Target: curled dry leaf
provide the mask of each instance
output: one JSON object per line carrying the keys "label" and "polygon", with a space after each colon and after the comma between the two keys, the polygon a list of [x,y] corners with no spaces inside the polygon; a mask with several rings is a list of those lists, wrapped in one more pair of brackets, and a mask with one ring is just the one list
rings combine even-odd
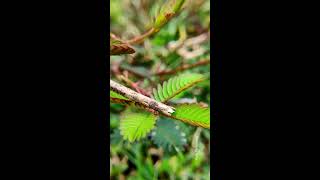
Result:
{"label": "curled dry leaf", "polygon": [[120,39],[118,38],[114,35],[110,33],[110,55],[115,55],[130,54],[135,53],[135,50],[128,44],[124,42]]}

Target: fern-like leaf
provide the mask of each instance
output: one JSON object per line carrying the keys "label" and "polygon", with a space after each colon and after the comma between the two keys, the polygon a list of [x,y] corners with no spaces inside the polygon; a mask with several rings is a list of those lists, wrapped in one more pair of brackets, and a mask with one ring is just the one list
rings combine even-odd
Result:
{"label": "fern-like leaf", "polygon": [[124,139],[129,141],[130,142],[134,142],[132,141],[138,140],[146,136],[154,127],[156,119],[155,115],[151,113],[143,111],[134,112],[127,110],[126,109],[121,116],[120,121],[120,132]]}
{"label": "fern-like leaf", "polygon": [[159,83],[157,89],[153,89],[153,96],[155,100],[163,102],[166,102],[186,89],[191,87],[197,83],[202,81],[204,80],[204,76],[200,74],[191,73],[189,74],[184,74],[171,78],[167,81],[164,82],[162,86]]}
{"label": "fern-like leaf", "polygon": [[175,111],[172,115],[172,118],[179,120],[192,125],[210,129],[210,108],[206,108],[201,106],[198,104],[180,104],[175,107]]}
{"label": "fern-like leaf", "polygon": [[169,119],[163,118],[162,118],[157,121],[157,126],[152,132],[152,139],[156,145],[157,144],[159,147],[163,147],[163,149],[168,151],[172,151],[172,149],[177,148],[182,149],[184,144],[185,146],[187,139],[186,141],[185,133],[180,131],[180,129],[178,125],[173,121]]}

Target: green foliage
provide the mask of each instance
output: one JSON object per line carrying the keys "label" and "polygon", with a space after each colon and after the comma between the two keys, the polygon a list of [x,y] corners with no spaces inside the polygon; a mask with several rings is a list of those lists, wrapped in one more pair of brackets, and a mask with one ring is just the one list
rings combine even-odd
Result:
{"label": "green foliage", "polygon": [[182,75],[171,78],[167,81],[164,82],[162,86],[159,83],[157,89],[153,89],[153,95],[155,100],[163,102],[166,102],[175,96],[188,88],[192,87],[195,84],[204,80],[204,76],[200,74],[182,74]]}
{"label": "green foliage", "polygon": [[[136,112],[131,112],[133,110],[129,109],[123,112],[121,118],[120,122],[120,126],[121,134],[125,140],[129,140],[131,142],[138,140],[146,136],[153,128],[157,117],[153,114],[145,111],[140,110]],[[153,89],[155,100],[165,102],[172,98],[183,91],[199,82],[204,81],[204,76],[200,74],[193,74],[184,74],[171,78],[167,81],[164,82],[162,87],[159,83],[158,85],[158,89]],[[176,119],[194,126],[197,126],[206,128],[210,128],[210,109],[208,108],[202,107],[198,104],[182,104],[174,106],[175,111],[170,118]],[[162,126],[159,130],[153,132],[156,134],[161,134],[164,138],[159,138],[158,135],[153,138],[158,145],[162,145],[169,150],[173,146],[177,147],[182,145],[182,141],[180,136],[178,132],[172,127],[173,125],[163,120],[158,123],[157,127]],[[111,102],[116,103],[120,103],[130,105],[135,105],[135,103],[131,103],[131,101],[124,97],[112,91],[110,91]],[[171,133],[163,133],[170,129],[172,129]],[[167,129],[163,129],[163,127],[167,127]]]}
{"label": "green foliage", "polygon": [[125,97],[110,90],[110,101],[111,103],[115,103],[125,105],[132,105],[133,103],[134,102],[130,100]]}
{"label": "green foliage", "polygon": [[209,108],[201,107],[200,105],[196,104],[180,104],[182,105],[175,106],[175,111],[172,115],[174,118],[182,121],[195,126],[198,126],[206,128],[210,128],[210,110]]}
{"label": "green foliage", "polygon": [[156,31],[158,31],[175,15],[179,12],[182,6],[185,1],[186,0],[168,0],[162,7],[159,13],[156,18],[154,25],[154,29],[155,27]]}
{"label": "green foliage", "polygon": [[123,112],[120,122],[120,132],[124,139],[129,141],[130,142],[134,142],[132,141],[138,140],[146,136],[151,130],[154,126],[155,124],[156,117],[154,114],[142,111],[138,112],[133,112],[129,110]]}
{"label": "green foliage", "polygon": [[156,175],[152,161],[150,157],[151,156],[147,156],[146,160],[140,152],[146,147],[141,144],[135,144],[129,147],[128,150],[125,150],[126,155],[127,155],[130,162],[136,167],[138,172],[137,174],[132,176],[130,179],[135,180],[155,179]]}
{"label": "green foliage", "polygon": [[115,92],[110,90],[110,98],[115,98],[119,99],[128,100],[127,98]]}
{"label": "green foliage", "polygon": [[119,144],[121,142],[122,138],[121,133],[120,135],[120,130],[119,129],[115,129],[113,133],[111,134],[110,139],[110,143],[113,144]]}
{"label": "green foliage", "polygon": [[[141,109],[135,102],[115,93],[110,92],[110,127],[111,131],[110,138],[110,179],[125,179],[132,180],[155,179],[197,179],[201,180],[210,179],[210,127],[210,72],[210,65],[203,65],[182,70],[175,70],[186,65],[191,65],[203,60],[210,60],[210,16],[210,0],[196,0],[192,1],[178,0],[110,0],[110,31],[116,35],[110,34],[110,49],[112,56],[110,56],[110,72],[112,79],[125,86],[153,98],[157,98],[152,94],[155,87],[157,96],[159,88],[162,99],[155,99],[166,104],[176,108],[176,112],[171,117],[159,116],[154,115],[146,109]],[[172,79],[171,84],[174,78],[177,83],[177,78],[187,74],[197,74],[203,77],[204,81],[192,83],[189,88],[177,90],[168,82]],[[204,35],[209,35],[205,40],[200,43],[192,40]],[[158,74],[163,71],[171,71],[174,73],[164,74]],[[119,77],[126,77],[126,81]],[[133,42],[134,38],[140,41]],[[123,131],[129,129],[128,133]],[[138,124],[129,125],[135,122]],[[122,124],[129,124],[127,127]],[[186,87],[185,83],[181,87]],[[127,113],[129,118],[125,118]],[[188,102],[190,106],[186,106]]]}
{"label": "green foliage", "polygon": [[169,151],[171,151],[177,149],[183,149],[183,145],[185,145],[187,140],[186,141],[185,133],[180,131],[179,126],[173,121],[169,119],[165,118],[160,118],[157,122],[157,126],[152,132],[152,139],[156,145],[157,144],[160,147],[164,148]]}

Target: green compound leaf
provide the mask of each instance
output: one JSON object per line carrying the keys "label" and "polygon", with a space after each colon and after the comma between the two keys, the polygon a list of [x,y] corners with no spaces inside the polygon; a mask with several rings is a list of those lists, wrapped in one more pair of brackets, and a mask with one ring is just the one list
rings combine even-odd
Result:
{"label": "green compound leaf", "polygon": [[185,136],[186,136],[184,132],[181,132],[179,126],[173,121],[169,119],[163,118],[162,118],[157,121],[157,126],[152,132],[152,141],[160,147],[163,147],[164,150],[171,151],[176,148],[182,149],[184,144],[185,145],[187,141]]}
{"label": "green compound leaf", "polygon": [[180,104],[175,107],[175,111],[172,115],[171,117],[175,119],[179,120],[192,125],[195,126],[206,128],[210,129],[210,108],[201,107],[199,104]]}
{"label": "green compound leaf", "polygon": [[132,141],[138,140],[146,136],[154,127],[156,119],[155,115],[151,113],[143,111],[133,112],[127,110],[126,109],[121,116],[120,121],[120,125],[119,130],[120,128],[120,133],[123,137],[124,139],[129,141],[130,142],[134,142]]}
{"label": "green compound leaf", "polygon": [[171,78],[167,81],[164,82],[162,86],[159,83],[157,89],[153,89],[153,96],[155,100],[162,102],[166,102],[172,98],[185,90],[200,82],[204,80],[204,76],[200,74],[190,73],[191,74],[184,74]]}

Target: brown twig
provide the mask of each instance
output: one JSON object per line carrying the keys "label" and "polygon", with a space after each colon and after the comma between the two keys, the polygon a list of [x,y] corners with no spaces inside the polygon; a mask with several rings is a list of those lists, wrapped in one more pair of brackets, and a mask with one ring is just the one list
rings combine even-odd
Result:
{"label": "brown twig", "polygon": [[110,79],[110,90],[111,90],[127,98],[132,101],[140,103],[148,108],[152,109],[168,116],[171,116],[171,112],[172,114],[174,112],[174,108],[157,101],[154,100],[148,97],[134,91],[114,81]]}
{"label": "brown twig", "polygon": [[161,71],[156,73],[155,75],[160,75],[175,74],[177,72],[189,69],[200,66],[209,64],[210,62],[210,60],[206,60],[208,59],[204,60],[201,60],[193,64],[186,64],[171,70],[167,70]]}
{"label": "brown twig", "polygon": [[142,42],[143,42],[143,41],[146,37],[150,36],[155,33],[155,30],[156,29],[152,28],[151,29],[142,35],[141,35],[125,42],[128,44],[132,44],[130,45],[134,44],[138,44]]}
{"label": "brown twig", "polygon": [[159,115],[159,112],[152,109],[148,107],[141,103],[132,101],[133,100],[128,100],[116,98],[110,97],[110,102],[113,103],[119,104],[126,105],[130,106],[133,105],[137,107],[141,108],[152,113],[156,115]]}
{"label": "brown twig", "polygon": [[204,33],[199,35],[198,36],[187,39],[184,43],[184,46],[187,47],[195,45],[200,44],[208,40],[209,36],[209,33],[207,32]]}
{"label": "brown twig", "polygon": [[134,82],[132,81],[128,78],[122,75],[118,77],[125,82],[139,93],[140,93],[146,96],[150,97],[150,94],[148,93],[137,85],[141,82],[137,81],[139,82]]}

